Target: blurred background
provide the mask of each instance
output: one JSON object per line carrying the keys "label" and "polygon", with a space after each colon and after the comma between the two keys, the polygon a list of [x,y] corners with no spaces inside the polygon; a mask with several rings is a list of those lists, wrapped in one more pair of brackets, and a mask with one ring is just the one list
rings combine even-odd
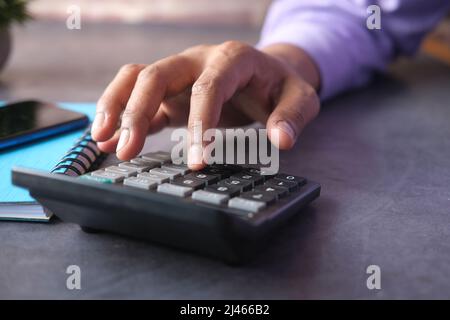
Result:
{"label": "blurred background", "polygon": [[[232,39],[244,41],[253,44],[257,42],[264,17],[271,0],[228,0],[224,1],[196,0],[33,0],[27,2],[28,10],[34,19],[25,22],[21,25],[16,24],[2,28],[10,31],[12,45],[8,49],[0,25],[0,56],[10,50],[8,62],[0,74],[0,100],[13,100],[25,98],[36,98],[57,101],[95,101],[121,65],[128,63],[151,63],[161,58],[197,44],[206,43],[213,44]],[[448,18],[423,42],[422,53],[450,63],[450,24]],[[69,30],[66,26],[66,21],[70,14],[67,8],[75,4],[81,8],[81,30]]]}
{"label": "blurred background", "polygon": [[265,12],[271,0],[232,0],[222,1],[200,0],[86,0],[72,1],[50,0],[31,1],[30,9],[36,17],[47,19],[64,19],[67,15],[66,11],[69,5],[79,5],[82,9],[83,18],[87,21],[109,21],[133,23],[141,23],[145,22],[160,23],[217,25],[235,25],[259,27],[264,18]]}
{"label": "blurred background", "polygon": [[[253,44],[257,42],[261,25],[270,0],[253,0],[249,1],[233,0],[221,1],[199,0],[81,0],[77,1],[55,0],[33,0],[27,2],[28,10],[34,19],[25,22],[21,25],[15,24],[9,27],[12,43],[10,56],[5,68],[0,73],[0,100],[13,100],[29,98],[36,98],[57,101],[96,101],[105,87],[115,74],[120,66],[127,63],[151,63],[168,55],[176,53],[194,45],[205,43],[215,44],[231,39],[244,41]],[[69,17],[68,8],[76,4],[81,10],[81,30],[69,30],[66,26],[66,21]],[[0,55],[5,46],[5,40],[0,40]]]}

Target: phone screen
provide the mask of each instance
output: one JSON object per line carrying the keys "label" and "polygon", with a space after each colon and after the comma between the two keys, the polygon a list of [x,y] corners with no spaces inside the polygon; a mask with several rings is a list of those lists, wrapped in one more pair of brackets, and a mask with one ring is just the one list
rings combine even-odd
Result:
{"label": "phone screen", "polygon": [[25,101],[0,107],[0,149],[16,145],[22,143],[56,134],[71,130],[77,129],[87,125],[89,121],[87,117],[83,114],[60,108],[52,104],[33,101]]}

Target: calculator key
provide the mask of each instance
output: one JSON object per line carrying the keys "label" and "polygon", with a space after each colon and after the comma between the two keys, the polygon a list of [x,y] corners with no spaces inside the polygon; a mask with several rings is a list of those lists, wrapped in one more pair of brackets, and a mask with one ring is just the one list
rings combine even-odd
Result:
{"label": "calculator key", "polygon": [[292,175],[284,174],[277,174],[274,178],[274,179],[283,180],[281,181],[295,182],[298,186],[302,186],[307,183],[305,178]]}
{"label": "calculator key", "polygon": [[219,182],[219,176],[215,175],[208,174],[201,172],[194,172],[184,176],[187,178],[192,178],[197,179],[203,181],[206,185],[210,185],[216,183],[218,180]]}
{"label": "calculator key", "polygon": [[192,194],[193,190],[192,188],[188,187],[180,186],[172,184],[166,183],[157,186],[157,192],[171,195],[179,197],[186,197]]}
{"label": "calculator key", "polygon": [[265,180],[273,177],[274,176],[276,175],[272,174],[268,174],[267,169],[265,168],[256,167],[252,166],[249,166],[244,168],[244,172],[249,174],[257,176],[261,176]]}
{"label": "calculator key", "polygon": [[116,166],[110,166],[104,169],[107,172],[112,172],[120,174],[124,176],[125,177],[129,177],[134,176],[137,174],[137,170],[129,168],[125,168]]}
{"label": "calculator key", "polygon": [[192,195],[192,199],[199,201],[213,204],[218,205],[222,204],[229,200],[229,196],[225,194],[222,194],[210,192],[203,190],[196,190]]}
{"label": "calculator key", "polygon": [[105,179],[107,179],[111,181],[111,183],[115,183],[123,181],[124,177],[124,175],[120,173],[114,172],[110,172],[102,170],[98,170],[91,173],[91,176],[95,178],[95,177]]}
{"label": "calculator key", "polygon": [[252,187],[252,183],[248,181],[238,179],[228,178],[229,179],[222,180],[218,182],[218,185],[224,186],[239,187],[241,191],[246,191],[251,189]]}
{"label": "calculator key", "polygon": [[79,178],[87,180],[94,181],[99,183],[110,184],[114,183],[113,180],[109,179],[110,178],[105,178],[94,176],[90,175],[92,174],[89,174],[85,175],[79,176]]}
{"label": "calculator key", "polygon": [[238,165],[232,164],[228,164],[224,163],[226,164],[212,164],[211,167],[213,168],[217,168],[221,170],[224,170],[229,171],[233,173],[241,172],[243,169],[244,168]]}
{"label": "calculator key", "polygon": [[277,196],[278,199],[288,195],[289,191],[287,188],[270,186],[262,185],[258,186],[253,190],[257,191],[271,193]]}
{"label": "calculator key", "polygon": [[176,185],[189,187],[194,189],[195,190],[202,188],[205,186],[205,181],[204,181],[190,177],[185,176],[183,177],[179,177],[173,180],[171,183]]}
{"label": "calculator key", "polygon": [[260,174],[261,176],[261,169],[259,167],[249,166],[245,166],[243,170],[245,171],[243,172],[250,174],[259,176]]}
{"label": "calculator key", "polygon": [[157,152],[152,152],[159,157],[163,158],[167,158],[167,159],[171,160],[171,152],[163,151],[155,151]]}
{"label": "calculator key", "polygon": [[259,167],[248,165],[244,166],[243,169],[244,171],[249,173],[252,174],[257,175],[261,175],[261,171]]}
{"label": "calculator key", "polygon": [[169,177],[151,173],[149,172],[145,172],[138,174],[137,178],[138,177],[141,178],[146,178],[150,179],[154,181],[158,184],[169,182],[170,178]]}
{"label": "calculator key", "polygon": [[205,188],[205,191],[226,195],[230,197],[230,198],[236,196],[240,194],[241,189],[240,187],[226,186],[215,184],[216,185],[212,185]]}
{"label": "calculator key", "polygon": [[275,187],[284,188],[291,192],[297,189],[298,186],[296,182],[280,180],[276,179],[270,179],[266,181],[264,185],[266,186],[270,186]]}
{"label": "calculator key", "polygon": [[167,177],[172,180],[176,178],[177,177],[181,176],[181,172],[170,169],[156,168],[155,168],[148,171],[151,173]]}
{"label": "calculator key", "polygon": [[148,160],[160,162],[162,164],[163,164],[171,162],[171,154],[167,152],[164,152],[161,151],[157,152],[152,152],[142,155],[141,158]]}
{"label": "calculator key", "polygon": [[141,165],[146,166],[150,169],[152,169],[160,166],[160,162],[158,161],[154,161],[148,160],[141,158],[137,158],[129,160],[131,163]]}
{"label": "calculator key", "polygon": [[250,191],[248,192],[242,193],[240,197],[246,199],[263,202],[263,203],[270,204],[276,201],[277,197],[277,195],[273,193],[261,191]]}
{"label": "calculator key", "polygon": [[190,173],[191,171],[188,167],[188,166],[183,164],[179,164],[167,163],[169,164],[164,164],[160,167],[164,169],[169,169],[174,170],[179,172],[183,175]]}
{"label": "calculator key", "polygon": [[224,179],[230,177],[233,173],[232,171],[216,167],[209,166],[199,171],[206,174],[215,175],[219,176],[220,179]]}
{"label": "calculator key", "polygon": [[232,175],[231,178],[236,178],[236,179],[248,181],[252,183],[252,186],[258,185],[263,183],[264,182],[264,178],[260,176],[256,175],[249,174],[244,172],[245,173],[240,173]]}
{"label": "calculator key", "polygon": [[149,190],[155,188],[158,184],[157,182],[148,178],[142,177],[129,177],[131,178],[126,178],[124,181],[124,185]]}
{"label": "calculator key", "polygon": [[139,173],[150,170],[151,168],[151,167],[147,165],[139,164],[128,162],[122,162],[124,163],[120,163],[117,165],[121,168],[133,169]]}
{"label": "calculator key", "polygon": [[255,213],[266,207],[266,203],[259,201],[255,201],[238,197],[234,198],[233,198],[228,201],[228,206],[231,208],[247,211],[249,211]]}

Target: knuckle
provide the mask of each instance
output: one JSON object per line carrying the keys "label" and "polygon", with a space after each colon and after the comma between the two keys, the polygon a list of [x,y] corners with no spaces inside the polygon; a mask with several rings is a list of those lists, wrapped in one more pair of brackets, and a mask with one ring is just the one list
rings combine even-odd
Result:
{"label": "knuckle", "polygon": [[193,132],[196,130],[200,130],[203,125],[201,117],[197,114],[193,114],[191,113],[188,125],[187,124],[188,131]]}
{"label": "knuckle", "polygon": [[247,44],[243,42],[239,41],[231,40],[232,41],[227,41],[223,43],[219,46],[219,52],[228,57],[240,56],[244,56],[251,52],[252,48]]}
{"label": "knuckle", "polygon": [[129,74],[141,72],[139,71],[142,69],[141,65],[137,64],[125,64],[120,68],[120,72]]}
{"label": "knuckle", "polygon": [[97,111],[103,111],[113,115],[117,113],[119,113],[118,109],[123,108],[123,104],[121,100],[112,96],[108,90],[107,89],[99,99],[98,98],[97,104],[97,108],[96,106]]}
{"label": "knuckle", "polygon": [[199,95],[200,96],[207,96],[212,95],[218,92],[221,86],[221,79],[219,76],[213,75],[214,76],[210,76],[197,80],[192,87],[192,95],[195,96]]}
{"label": "knuckle", "polygon": [[307,111],[308,116],[306,120],[309,120],[315,118],[318,114],[320,110],[320,99],[316,91],[312,86],[308,85],[302,89],[302,93],[308,109],[308,113]]}
{"label": "knuckle", "polygon": [[148,120],[146,116],[140,110],[136,109],[126,109],[123,113],[121,117],[121,127],[126,128],[137,127],[141,127],[141,124],[146,123]]}
{"label": "knuckle", "polygon": [[232,40],[228,41],[227,41],[221,44],[220,47],[225,51],[236,51],[244,49],[247,45],[244,43],[240,41]]}
{"label": "knuckle", "polygon": [[108,99],[106,94],[103,94],[99,99],[97,102],[97,107],[95,108],[99,111],[107,110],[110,104],[110,100]]}
{"label": "knuckle", "polygon": [[297,126],[298,127],[303,128],[306,124],[306,120],[302,110],[300,109],[302,108],[294,108],[291,112],[290,117],[292,122],[296,124]]}
{"label": "knuckle", "polygon": [[135,109],[130,109],[128,108],[123,112],[122,117],[122,121],[129,120],[133,120],[139,118],[139,115],[137,110]]}
{"label": "knuckle", "polygon": [[194,133],[201,133],[208,129],[209,128],[213,127],[212,124],[215,120],[208,117],[205,117],[198,113],[195,113],[191,112],[189,120],[187,127],[189,132]]}
{"label": "knuckle", "polygon": [[146,67],[140,71],[138,78],[139,81],[144,81],[155,80],[158,82],[163,80],[164,79],[164,75],[162,71],[160,66],[156,63]]}
{"label": "knuckle", "polygon": [[199,44],[201,45],[198,45],[188,48],[181,53],[182,55],[186,55],[197,54],[200,52],[203,52],[209,50],[209,48],[212,46],[204,44]]}
{"label": "knuckle", "polygon": [[320,99],[318,95],[316,90],[310,85],[302,80],[294,78],[293,84],[293,88],[296,92],[294,93],[297,97],[303,107],[298,110],[294,110],[302,113],[301,117],[297,117],[296,119],[301,118],[303,122],[307,123],[317,116],[320,111]]}

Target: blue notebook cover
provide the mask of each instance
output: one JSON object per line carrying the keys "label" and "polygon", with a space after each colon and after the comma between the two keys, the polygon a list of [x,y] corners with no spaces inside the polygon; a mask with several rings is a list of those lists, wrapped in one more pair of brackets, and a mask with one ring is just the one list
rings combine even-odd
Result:
{"label": "blue notebook cover", "polygon": [[[84,129],[82,129],[44,139],[8,150],[0,152],[0,207],[9,204],[9,210],[16,208],[17,211],[20,206],[35,203],[33,199],[26,190],[12,185],[11,180],[11,170],[13,166],[19,166],[50,171],[73,145],[76,140],[83,134]],[[95,104],[91,103],[59,103],[61,107],[85,114],[92,120],[95,114]],[[16,207],[10,206],[16,203]],[[2,219],[2,215],[0,211],[0,219]],[[30,206],[30,215],[32,210]],[[26,207],[25,210],[20,210],[26,212]]]}

